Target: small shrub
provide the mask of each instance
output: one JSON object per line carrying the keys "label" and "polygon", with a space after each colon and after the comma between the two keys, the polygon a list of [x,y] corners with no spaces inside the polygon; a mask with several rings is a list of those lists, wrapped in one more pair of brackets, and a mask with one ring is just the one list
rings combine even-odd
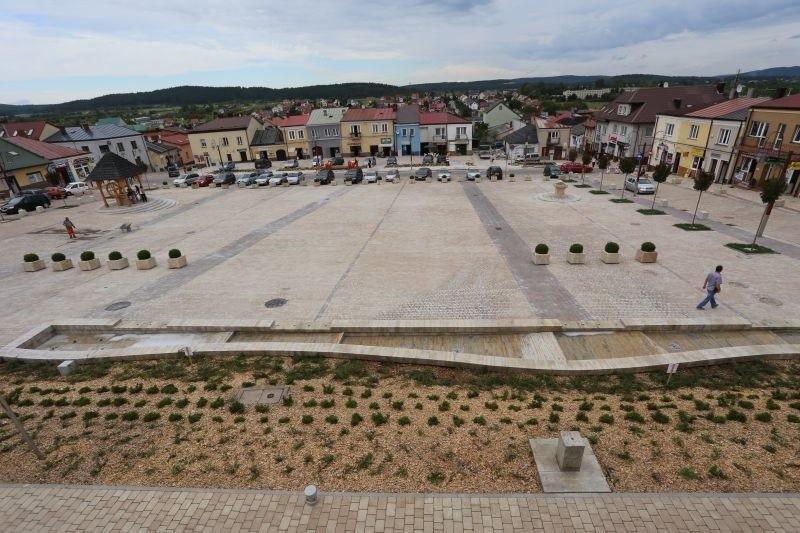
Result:
{"label": "small shrub", "polygon": [[129,412],[123,413],[121,417],[123,421],[133,421],[137,420],[139,416],[137,411],[130,411]]}
{"label": "small shrub", "polygon": [[326,409],[331,408],[335,405],[335,401],[332,399],[325,399],[320,402],[321,407]]}
{"label": "small shrub", "polygon": [[66,260],[66,256],[62,253],[58,252],[51,254],[51,260],[54,262],[58,262]]}
{"label": "small shrub", "polygon": [[726,415],[726,419],[729,420],[744,423],[747,421],[746,415],[740,411],[734,410],[736,409],[731,409]]}
{"label": "small shrub", "polygon": [[449,411],[450,410],[450,406],[449,402],[445,401],[442,401],[438,406],[438,411],[443,412]]}
{"label": "small shrub", "polygon": [[389,417],[379,412],[374,412],[376,413],[372,413],[371,418],[373,423],[377,426],[379,426],[387,423],[389,419]]}
{"label": "small shrub", "polygon": [[326,422],[330,424],[337,424],[339,420],[337,416],[333,415],[328,415],[325,419]]}
{"label": "small shrub", "polygon": [[609,425],[613,424],[614,422],[614,418],[611,414],[603,413],[599,418],[599,422]]}
{"label": "small shrub", "polygon": [[744,409],[753,409],[754,407],[754,403],[750,401],[746,400],[740,400],[738,403],[739,407],[743,408]]}
{"label": "small shrub", "polygon": [[362,392],[361,397],[361,398],[366,399],[370,398],[372,395],[372,390],[370,389],[366,389]]}
{"label": "small shrub", "polygon": [[158,394],[160,390],[157,386],[154,385],[149,387],[145,390],[146,395],[147,394],[151,395],[155,394]]}
{"label": "small shrub", "polygon": [[459,417],[455,415],[454,414],[452,419],[454,426],[459,427],[463,425],[465,421],[464,420],[464,419]]}
{"label": "small shrub", "polygon": [[787,421],[791,423],[796,423],[794,424],[800,423],[800,417],[796,415],[792,414],[788,414],[790,415],[787,415]]}
{"label": "small shrub", "polygon": [[646,252],[653,252],[657,249],[654,243],[647,241],[641,244],[641,251]]}
{"label": "small shrub", "polygon": [[534,251],[538,254],[546,254],[550,251],[548,245],[542,243],[538,243],[540,244],[537,244]]}
{"label": "small shrub", "polygon": [[357,403],[354,399],[350,398],[349,398],[345,404],[346,407],[349,408],[355,408],[357,407]]}
{"label": "small shrub", "polygon": [[496,411],[498,408],[498,404],[495,402],[485,402],[485,407],[490,410],[492,411]]}
{"label": "small shrub", "polygon": [[679,475],[685,479],[690,480],[695,480],[699,478],[699,476],[695,470],[691,467],[684,467],[679,470]]}
{"label": "small shrub", "polygon": [[391,407],[395,410],[399,411],[403,410],[404,401],[394,401],[393,403],[392,401]]}
{"label": "small shrub", "polygon": [[223,407],[224,403],[225,403],[223,399],[221,397],[217,397],[214,401],[209,404],[209,406],[213,409],[217,409]]}
{"label": "small shrub", "polygon": [[176,422],[181,420],[184,416],[180,413],[171,413],[168,417],[168,421],[172,422]]}
{"label": "small shrub", "polygon": [[189,415],[187,419],[189,423],[194,423],[198,422],[201,418],[202,417],[202,413],[191,413],[193,414]]}
{"label": "small shrub", "polygon": [[403,416],[398,419],[398,424],[401,426],[405,426],[411,424],[411,422],[410,418],[406,416]]}
{"label": "small shrub", "polygon": [[780,409],[780,405],[772,399],[768,399],[766,405],[767,409],[772,410],[778,410]]}
{"label": "small shrub", "polygon": [[196,405],[197,408],[201,408],[205,407],[208,403],[208,400],[204,397],[202,397],[197,400]]}
{"label": "small shrub", "polygon": [[467,397],[471,399],[474,398],[478,397],[479,393],[479,391],[475,390],[471,390],[467,392]]}
{"label": "small shrub", "polygon": [[658,423],[664,424],[669,423],[670,419],[667,415],[660,411],[654,411],[651,415],[652,420]]}
{"label": "small shrub", "polygon": [[238,400],[234,400],[228,407],[229,411],[231,414],[242,413],[245,411],[245,407],[243,403],[239,402]]}
{"label": "small shrub", "polygon": [[579,405],[579,410],[582,411],[587,411],[587,412],[592,410],[594,405],[592,402],[584,401]]}
{"label": "small shrub", "polygon": [[144,249],[137,252],[137,259],[142,260],[146,260],[151,258],[151,254],[149,250]]}
{"label": "small shrub", "polygon": [[37,254],[33,253],[25,253],[23,257],[23,261],[28,263],[37,261],[39,260],[39,256]]}
{"label": "small shrub", "polygon": [[363,417],[358,413],[353,413],[351,417],[351,421],[350,422],[351,426],[356,426],[362,422],[363,421]]}
{"label": "small shrub", "polygon": [[439,421],[437,417],[436,416],[432,416],[430,417],[429,417],[427,422],[429,426],[434,426],[439,424]]}
{"label": "small shrub", "polygon": [[168,405],[171,405],[173,402],[172,398],[168,397],[162,399],[156,404],[157,408],[162,408]]}
{"label": "small shrub", "polygon": [[436,484],[438,484],[445,480],[445,478],[444,474],[437,470],[438,471],[434,471],[430,472],[427,476],[427,480],[431,483]]}
{"label": "small shrub", "polygon": [[118,251],[113,251],[108,254],[108,259],[112,261],[114,261],[122,259],[122,254]]}
{"label": "small shrub", "polygon": [[583,245],[578,243],[573,243],[569,248],[569,252],[571,253],[580,254],[578,253],[583,253]]}
{"label": "small shrub", "polygon": [[154,412],[149,412],[144,415],[142,419],[145,422],[152,422],[157,420],[161,417],[160,413]]}
{"label": "small shrub", "polygon": [[484,426],[486,425],[486,421],[484,417],[482,416],[478,416],[473,419],[473,422],[478,425]]}
{"label": "small shrub", "polygon": [[314,422],[313,416],[309,415],[302,415],[301,422],[302,424],[306,425],[310,424]]}
{"label": "small shrub", "polygon": [[771,422],[773,419],[772,415],[768,412],[760,412],[755,415],[754,418],[758,421],[766,423]]}
{"label": "small shrub", "polygon": [[316,407],[317,403],[316,399],[311,399],[306,401],[302,403],[302,406],[308,408]]}
{"label": "small shrub", "polygon": [[555,412],[551,412],[549,416],[549,422],[554,424],[559,422],[560,418],[559,414]]}
{"label": "small shrub", "polygon": [[576,421],[587,422],[589,421],[588,416],[585,411],[578,411],[576,414]]}
{"label": "small shrub", "polygon": [[168,253],[168,257],[174,259],[181,257],[181,251],[178,249],[170,249]]}
{"label": "small shrub", "polygon": [[709,469],[709,476],[715,478],[720,479],[724,479],[722,480],[728,479],[728,476],[716,465],[712,465]]}
{"label": "small shrub", "polygon": [[615,242],[610,241],[605,244],[604,251],[607,253],[618,253],[619,251],[619,244]]}
{"label": "small shrub", "polygon": [[80,257],[81,261],[90,261],[96,258],[94,252],[90,251],[85,251],[80,254]]}

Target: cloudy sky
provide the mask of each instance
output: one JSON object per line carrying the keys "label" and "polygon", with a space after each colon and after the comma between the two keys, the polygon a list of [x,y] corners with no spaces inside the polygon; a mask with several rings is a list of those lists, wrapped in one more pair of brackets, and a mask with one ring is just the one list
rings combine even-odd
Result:
{"label": "cloudy sky", "polygon": [[395,84],[577,74],[582,75],[640,73],[675,75],[712,75],[800,64],[800,2],[796,0],[616,0],[612,1],[470,0],[225,0],[152,0],[0,0],[0,49],[5,60],[0,63],[0,103],[54,103],[112,93],[143,91],[182,85],[286,87],[367,80]]}

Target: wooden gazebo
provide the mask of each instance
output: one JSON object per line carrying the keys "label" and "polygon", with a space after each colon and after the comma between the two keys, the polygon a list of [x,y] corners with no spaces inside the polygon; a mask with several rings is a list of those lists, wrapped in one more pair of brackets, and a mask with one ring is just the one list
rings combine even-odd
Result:
{"label": "wooden gazebo", "polygon": [[129,184],[127,180],[134,177],[143,191],[143,187],[140,176],[141,172],[137,166],[126,159],[112,152],[107,152],[102,157],[87,178],[87,180],[95,183],[99,190],[105,206],[109,208],[108,199],[113,199],[117,206],[130,206],[131,202],[128,196]]}

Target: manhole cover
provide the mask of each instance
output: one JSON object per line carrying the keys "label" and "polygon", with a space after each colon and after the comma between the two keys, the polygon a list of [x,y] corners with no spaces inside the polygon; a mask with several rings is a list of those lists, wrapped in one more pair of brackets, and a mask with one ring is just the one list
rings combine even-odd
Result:
{"label": "manhole cover", "polygon": [[749,288],[749,285],[746,284],[741,282],[732,281],[727,283],[729,284],[729,285],[734,287],[745,288]]}
{"label": "manhole cover", "polygon": [[236,393],[235,398],[242,403],[246,405],[273,404],[280,402],[283,397],[288,394],[288,387],[284,386],[263,386],[261,387],[256,387],[242,388]]}
{"label": "manhole cover", "polygon": [[774,306],[779,307],[783,305],[783,302],[774,298],[766,296],[763,296],[758,298],[759,302]]}
{"label": "manhole cover", "polygon": [[668,349],[671,351],[675,351],[675,352],[683,350],[682,349],[682,347],[677,343],[673,343],[675,342],[668,344]]}
{"label": "manhole cover", "polygon": [[495,229],[498,230],[502,230],[502,227],[498,226],[495,226]]}
{"label": "manhole cover", "polygon": [[106,311],[114,311],[123,309],[129,307],[132,303],[128,301],[118,301],[120,302],[115,302],[111,304],[106,307],[105,308]]}
{"label": "manhole cover", "polygon": [[286,304],[287,300],[283,298],[275,298],[265,302],[265,307],[268,308],[275,308],[280,307]]}

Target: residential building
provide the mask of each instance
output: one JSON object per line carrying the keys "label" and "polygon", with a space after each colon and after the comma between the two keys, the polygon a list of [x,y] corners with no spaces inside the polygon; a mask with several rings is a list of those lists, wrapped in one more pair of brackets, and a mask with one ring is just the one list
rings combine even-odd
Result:
{"label": "residential building", "polygon": [[306,134],[306,126],[309,119],[310,115],[295,115],[284,118],[276,118],[272,119],[272,123],[280,129],[286,148],[288,159],[303,159],[307,157],[311,150],[309,148],[309,140]]}
{"label": "residential building", "polygon": [[114,153],[137,165],[144,164],[153,171],[145,145],[145,140],[141,134],[128,128],[111,125],[94,126],[82,125],[83,126],[61,128],[54,134],[44,139],[49,143],[69,146],[73,149],[91,153],[94,161],[98,162],[105,153]]}
{"label": "residential building", "polygon": [[261,129],[257,129],[251,142],[251,158],[255,160],[259,159],[282,160],[287,160],[287,149],[286,145],[283,141],[281,132],[278,127],[272,125],[268,125]]}
{"label": "residential building", "polygon": [[756,104],[750,108],[739,144],[737,157],[735,165],[740,181],[756,186],[767,180],[781,177],[787,181],[787,194],[800,195],[800,93]]}
{"label": "residential building", "polygon": [[539,154],[539,143],[537,130],[535,124],[529,124],[522,128],[507,134],[502,139],[506,153],[512,161],[523,159],[526,155],[535,154]]}
{"label": "residential building", "polygon": [[47,185],[46,178],[50,161],[5,139],[0,138],[0,197],[5,198],[18,194],[21,190],[41,188]]}
{"label": "residential building", "polygon": [[348,108],[342,107],[328,107],[312,111],[306,124],[309,145],[312,155],[318,155],[324,157],[333,157],[341,153],[342,150],[341,121]]}
{"label": "residential building", "polygon": [[589,97],[598,97],[602,96],[611,92],[611,88],[604,88],[602,89],[586,89],[568,90],[564,90],[562,94],[566,100],[567,99],[574,95],[578,99],[585,99]]}
{"label": "residential building", "polygon": [[353,156],[366,155],[390,155],[394,150],[393,136],[394,130],[395,112],[392,108],[374,109],[354,109],[350,108],[344,113],[341,123],[342,152]]}
{"label": "residential building", "polygon": [[602,108],[594,117],[598,124],[596,131],[594,150],[615,157],[640,157],[649,152],[653,145],[654,134],[659,136],[655,129],[656,115],[670,112],[684,114],[725,100],[722,86],[709,86],[687,86],[640,88],[620,93],[615,100]]}
{"label": "residential building", "polygon": [[533,122],[536,127],[538,135],[539,143],[540,156],[546,159],[561,159],[565,157],[568,151],[571,137],[571,125],[562,123],[556,120],[557,117],[534,117]]}
{"label": "residential building", "polygon": [[420,155],[420,110],[418,105],[405,105],[397,108],[394,131],[395,136],[394,145],[397,149],[399,155]]}
{"label": "residential building", "polygon": [[190,146],[196,163],[207,165],[219,165],[223,162],[234,161],[247,161],[250,157],[250,146],[256,131],[261,127],[261,123],[251,116],[241,116],[216,119],[198,126],[188,132]]}
{"label": "residential building", "polygon": [[470,155],[472,150],[473,126],[472,122],[457,115],[447,112],[420,112],[420,149],[422,153],[436,153],[447,154]]}
{"label": "residential building", "polygon": [[176,148],[178,152],[178,159],[177,163],[184,166],[193,164],[194,159],[187,131],[178,128],[172,129],[165,129],[160,132],[159,137],[162,143]]}
{"label": "residential building", "polygon": [[180,164],[180,155],[178,149],[174,146],[166,143],[145,141],[145,145],[154,171],[161,172],[166,171],[171,164]]}
{"label": "residential building", "polygon": [[481,122],[485,123],[490,130],[502,125],[511,124],[507,129],[512,130],[519,129],[525,125],[521,115],[512,109],[503,101],[498,101],[484,110],[481,116]]}
{"label": "residential building", "polygon": [[68,146],[48,143],[25,137],[13,137],[6,140],[49,161],[48,169],[58,184],[62,186],[75,181],[85,181],[94,166],[94,161],[90,153],[74,149]]}
{"label": "residential building", "polygon": [[0,123],[0,138],[5,138],[24,137],[42,141],[58,132],[57,127],[45,121],[34,121],[30,122],[18,122]]}
{"label": "residential building", "polygon": [[743,97],[725,101],[686,113],[667,112],[656,116],[654,145],[650,152],[650,164],[663,163],[670,165],[672,172],[684,176],[695,176],[699,169],[714,173],[716,181],[726,180],[732,176],[732,164],[737,143],[743,130],[749,107],[769,100],[769,98],[747,98]]}

